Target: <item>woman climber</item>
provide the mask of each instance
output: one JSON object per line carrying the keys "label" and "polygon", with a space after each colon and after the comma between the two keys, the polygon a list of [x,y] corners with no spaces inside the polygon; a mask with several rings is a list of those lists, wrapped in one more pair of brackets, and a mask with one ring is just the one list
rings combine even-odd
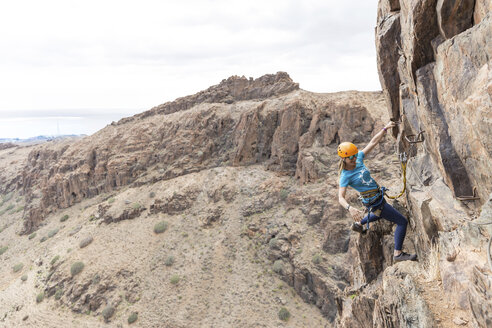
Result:
{"label": "woman climber", "polygon": [[[406,234],[407,222],[406,218],[385,201],[382,190],[371,176],[369,171],[364,164],[363,160],[374,148],[380,141],[387,130],[395,127],[396,122],[389,122],[384,128],[375,135],[369,143],[362,151],[358,151],[357,147],[352,143],[348,142],[341,143],[338,147],[338,154],[341,158],[340,163],[339,198],[339,203],[348,210],[355,221],[352,226],[352,230],[362,233],[364,232],[363,225],[379,220],[381,217],[387,220],[397,224],[394,236],[394,254],[393,258],[395,262],[410,260],[416,260],[417,256],[414,254],[409,254],[402,251],[403,242]],[[363,212],[349,204],[345,198],[347,186],[350,186],[359,192],[363,203],[369,211],[368,215],[362,218]]]}

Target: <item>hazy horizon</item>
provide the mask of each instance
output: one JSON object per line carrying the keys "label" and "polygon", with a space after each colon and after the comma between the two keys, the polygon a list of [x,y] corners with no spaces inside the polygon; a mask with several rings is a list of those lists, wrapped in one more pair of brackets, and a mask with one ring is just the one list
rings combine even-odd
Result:
{"label": "hazy horizon", "polygon": [[[39,136],[78,135],[91,135],[114,121],[140,113],[145,110],[117,109],[87,109],[53,110],[38,110],[32,109],[21,111],[6,111],[0,112],[0,139],[27,139]],[[22,125],[22,129],[18,128]]]}

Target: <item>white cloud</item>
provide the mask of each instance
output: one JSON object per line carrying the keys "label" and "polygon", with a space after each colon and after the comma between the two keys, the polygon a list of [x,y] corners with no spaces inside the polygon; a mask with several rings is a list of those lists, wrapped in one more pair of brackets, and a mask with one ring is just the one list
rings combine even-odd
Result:
{"label": "white cloud", "polygon": [[30,109],[127,108],[121,112],[129,115],[181,96],[195,93],[232,75],[258,76],[284,70],[307,91],[329,92],[347,89],[376,90],[380,88],[377,74],[374,41],[374,29],[376,18],[376,1],[293,0],[249,1],[226,0],[122,1],[23,0],[4,2],[0,5],[0,89],[0,110]]}

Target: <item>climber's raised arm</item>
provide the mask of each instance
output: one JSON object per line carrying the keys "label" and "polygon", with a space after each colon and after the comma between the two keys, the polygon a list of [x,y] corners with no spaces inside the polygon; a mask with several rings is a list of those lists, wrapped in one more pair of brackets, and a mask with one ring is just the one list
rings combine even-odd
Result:
{"label": "climber's raised arm", "polygon": [[396,126],[396,122],[390,121],[386,126],[373,137],[369,143],[362,151],[366,157],[369,154],[380,141],[386,132],[386,130],[390,129]]}

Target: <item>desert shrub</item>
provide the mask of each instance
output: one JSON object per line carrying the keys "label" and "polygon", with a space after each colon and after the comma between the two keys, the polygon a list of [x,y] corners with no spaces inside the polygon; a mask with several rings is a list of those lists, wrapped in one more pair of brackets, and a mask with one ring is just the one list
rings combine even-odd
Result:
{"label": "desert shrub", "polygon": [[54,236],[58,233],[59,229],[57,228],[48,232],[48,238],[50,238]]}
{"label": "desert shrub", "polygon": [[17,263],[19,264],[14,265],[12,269],[13,269],[13,273],[14,271],[15,273],[20,271],[21,269],[22,271],[23,265],[22,263]]}
{"label": "desert shrub", "polygon": [[99,274],[95,274],[92,279],[92,283],[94,284],[98,284],[100,282],[101,278]]}
{"label": "desert shrub", "polygon": [[102,312],[102,315],[106,322],[107,321],[113,316],[113,315],[115,311],[115,308],[111,306],[107,306]]}
{"label": "desert shrub", "polygon": [[135,322],[138,318],[138,314],[137,312],[133,312],[128,318],[128,323],[131,324]]}
{"label": "desert shrub", "polygon": [[35,231],[34,233],[30,234],[28,238],[30,240],[36,237],[36,236],[37,235]]}
{"label": "desert shrub", "polygon": [[11,200],[13,196],[13,192],[11,192],[9,193],[3,197],[2,202],[0,205],[1,206],[2,206],[7,202]]}
{"label": "desert shrub", "polygon": [[60,222],[64,222],[64,221],[68,220],[69,217],[70,216],[66,214],[64,215],[60,218]]}
{"label": "desert shrub", "polygon": [[39,303],[43,301],[44,297],[44,292],[42,292],[38,294],[36,298],[36,302]]}
{"label": "desert shrub", "polygon": [[283,307],[279,310],[278,315],[279,319],[283,321],[287,321],[290,317],[290,312],[284,307]]}
{"label": "desert shrub", "polygon": [[14,204],[9,204],[5,210],[5,211],[9,211],[13,209],[15,206]]}
{"label": "desert shrub", "polygon": [[28,277],[27,275],[23,275],[21,278],[22,281],[27,281]]}
{"label": "desert shrub", "polygon": [[174,284],[175,285],[179,283],[180,279],[179,275],[173,275],[170,279],[171,284]]}
{"label": "desert shrub", "polygon": [[51,261],[51,265],[53,265],[59,260],[60,256],[58,255],[56,255]]}
{"label": "desert shrub", "polygon": [[78,274],[82,271],[84,267],[84,263],[82,262],[75,262],[71,267],[71,275],[74,276]]}
{"label": "desert shrub", "polygon": [[161,233],[162,233],[167,230],[168,226],[168,223],[166,221],[162,221],[158,223],[154,226],[154,232],[158,234]]}
{"label": "desert shrub", "polygon": [[274,262],[273,267],[273,271],[279,274],[281,274],[283,270],[283,264],[282,260],[278,260]]}
{"label": "desert shrub", "polygon": [[19,206],[15,211],[15,212],[19,212],[23,210],[24,210],[24,206]]}
{"label": "desert shrub", "polygon": [[72,236],[79,232],[81,230],[82,226],[80,226],[80,225],[76,227],[69,232],[69,236]]}
{"label": "desert shrub", "polygon": [[108,203],[111,204],[115,202],[115,198],[113,197],[112,197],[108,199]]}
{"label": "desert shrub", "polygon": [[87,246],[93,241],[93,237],[91,236],[89,236],[85,238],[80,242],[80,245],[79,243],[80,248],[83,248]]}
{"label": "desert shrub", "polygon": [[274,248],[277,247],[278,243],[278,239],[276,238],[272,238],[271,240],[270,238],[269,244],[270,248]]}
{"label": "desert shrub", "polygon": [[174,256],[170,255],[172,256],[168,256],[165,261],[165,265],[168,266],[172,266],[174,264],[175,260]]}
{"label": "desert shrub", "polygon": [[319,254],[315,254],[312,259],[312,262],[317,265],[318,264],[320,264],[322,260],[322,256]]}
{"label": "desert shrub", "polygon": [[47,240],[48,238],[45,236],[43,236],[40,240],[41,243]]}
{"label": "desert shrub", "polygon": [[288,194],[289,196],[289,191],[286,189],[282,189],[280,192],[280,198],[283,202],[286,198],[287,200]]}
{"label": "desert shrub", "polygon": [[55,295],[55,299],[58,300],[63,296],[63,289],[60,288],[56,290]]}
{"label": "desert shrub", "polygon": [[156,192],[150,192],[149,196],[150,198],[154,198],[156,194],[154,193]]}
{"label": "desert shrub", "polygon": [[9,246],[2,246],[4,247],[0,247],[0,255],[1,255],[7,251],[8,247]]}
{"label": "desert shrub", "polygon": [[132,205],[133,209],[137,210],[141,208],[142,206],[142,205],[138,203],[135,203]]}

